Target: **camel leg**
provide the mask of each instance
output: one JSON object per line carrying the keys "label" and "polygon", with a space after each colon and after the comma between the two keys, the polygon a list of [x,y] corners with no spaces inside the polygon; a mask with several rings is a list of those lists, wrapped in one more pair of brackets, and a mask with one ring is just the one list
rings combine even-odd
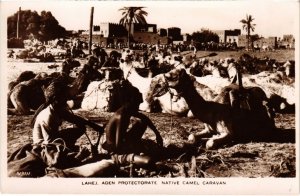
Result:
{"label": "camel leg", "polygon": [[231,134],[227,133],[229,132],[225,133],[224,132],[218,135],[215,135],[208,140],[206,144],[206,148],[209,149],[214,149],[219,146],[223,144],[225,144],[229,142],[230,142],[231,138],[232,138]]}
{"label": "camel leg", "polygon": [[188,138],[188,141],[192,143],[197,143],[203,140],[205,140],[205,138],[210,137],[211,137],[211,129],[209,125],[205,123],[204,124],[205,128],[203,130],[196,134],[190,134]]}
{"label": "camel leg", "polygon": [[18,92],[15,92],[11,93],[10,98],[11,102],[15,109],[9,109],[8,111],[14,114],[22,115],[31,114],[30,109],[27,105],[26,101],[22,95],[22,93],[17,91]]}
{"label": "camel leg", "polygon": [[238,97],[239,92],[237,91],[239,90],[234,90],[236,89],[232,90],[229,92],[230,103],[233,108],[239,109],[240,107],[240,101]]}
{"label": "camel leg", "polygon": [[188,117],[193,118],[194,116],[194,115],[191,110],[189,110],[187,116]]}
{"label": "camel leg", "polygon": [[7,107],[9,108],[13,108],[14,107],[12,103],[10,98],[11,92],[9,92],[7,98]]}

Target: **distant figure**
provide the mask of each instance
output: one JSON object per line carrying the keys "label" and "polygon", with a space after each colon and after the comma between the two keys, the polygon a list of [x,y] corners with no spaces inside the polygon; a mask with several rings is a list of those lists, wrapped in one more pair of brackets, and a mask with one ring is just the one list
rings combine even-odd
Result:
{"label": "distant figure", "polygon": [[229,78],[230,82],[231,80],[231,84],[230,86],[224,88],[230,89],[229,93],[231,106],[234,108],[239,109],[241,108],[241,104],[245,104],[247,108],[248,102],[248,100],[246,99],[244,90],[242,82],[242,76],[239,70],[238,69],[237,64],[235,63],[233,58],[226,58],[223,64],[221,65],[225,68],[226,68]]}
{"label": "distant figure", "polygon": [[240,86],[241,88],[242,86],[242,76],[239,70],[238,69],[237,64],[235,63],[233,58],[227,58],[223,61],[225,62],[221,65],[225,68],[226,68],[229,78],[229,80],[230,80],[232,84],[236,84]]}
{"label": "distant figure", "polygon": [[149,60],[148,50],[145,50],[143,53],[143,62],[145,67],[148,67],[148,58]]}
{"label": "distant figure", "polygon": [[100,52],[98,57],[99,61],[100,65],[99,63],[100,67],[98,68],[101,68],[103,64],[107,61],[108,57],[108,55],[104,49],[102,48],[101,47]]}
{"label": "distant figure", "polygon": [[175,63],[174,64],[174,68],[179,69],[185,69],[186,68],[185,65],[182,60],[184,58],[181,56],[175,56],[174,59]]}
{"label": "distant figure", "polygon": [[193,53],[196,58],[197,50],[196,46],[193,46]]}
{"label": "distant figure", "polygon": [[158,73],[159,75],[159,65],[158,60],[155,59],[155,55],[153,54],[152,54],[147,64],[148,64],[148,66],[150,70],[150,77],[153,77],[157,75]]}

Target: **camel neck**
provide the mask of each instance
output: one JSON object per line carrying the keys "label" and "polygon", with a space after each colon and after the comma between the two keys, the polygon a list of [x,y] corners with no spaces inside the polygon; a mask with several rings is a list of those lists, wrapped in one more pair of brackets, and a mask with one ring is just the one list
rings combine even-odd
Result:
{"label": "camel neck", "polygon": [[181,93],[184,98],[186,101],[189,107],[195,116],[196,116],[201,120],[204,122],[206,122],[206,110],[210,110],[209,109],[207,106],[207,104],[208,102],[203,99],[203,97],[198,94],[193,83],[190,84],[185,86],[182,92]]}
{"label": "camel neck", "polygon": [[195,104],[199,105],[201,103],[202,105],[205,101],[206,102],[198,93],[195,88],[194,83],[191,82],[190,84],[185,86],[182,90],[182,92],[181,90],[182,97],[183,95],[186,100],[188,104]]}

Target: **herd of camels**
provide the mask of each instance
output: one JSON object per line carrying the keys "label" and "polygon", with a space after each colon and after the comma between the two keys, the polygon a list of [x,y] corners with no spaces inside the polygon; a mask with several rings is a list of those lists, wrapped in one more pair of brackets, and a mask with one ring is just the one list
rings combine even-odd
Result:
{"label": "herd of camels", "polygon": [[[184,68],[176,68],[166,73],[158,75],[150,79],[141,77],[130,63],[124,62],[119,65],[124,74],[124,78],[131,82],[133,86],[137,87],[143,95],[144,101],[148,105],[144,111],[152,111],[149,109],[153,100],[158,100],[163,110],[173,114],[192,113],[193,116],[205,124],[205,129],[195,134],[191,134],[188,138],[190,142],[206,141],[206,149],[213,149],[233,141],[238,142],[258,140],[267,140],[272,135],[276,135],[276,128],[274,120],[274,114],[268,104],[268,99],[263,89],[259,87],[243,87],[243,94],[247,100],[247,108],[241,108],[237,109],[231,106],[230,92],[237,87],[229,85],[221,89],[220,93],[216,95],[208,86],[201,84],[190,74]],[[45,101],[45,97],[44,90],[54,78],[58,77],[59,74],[48,75],[43,73],[36,74],[31,71],[26,71],[20,74],[18,78],[10,83],[8,89],[8,114],[26,115],[31,114]],[[102,80],[103,76],[96,70],[88,66],[84,66],[76,78],[69,82],[69,93],[70,99],[74,99],[79,95],[86,90],[91,81]],[[176,100],[169,98],[175,95],[179,98]]]}

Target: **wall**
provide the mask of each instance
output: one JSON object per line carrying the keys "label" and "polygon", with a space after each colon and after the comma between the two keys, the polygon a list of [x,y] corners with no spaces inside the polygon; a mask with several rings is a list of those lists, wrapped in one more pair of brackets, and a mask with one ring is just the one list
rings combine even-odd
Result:
{"label": "wall", "polygon": [[260,47],[260,48],[264,46],[269,46],[275,49],[276,48],[278,47],[277,42],[277,37],[271,37],[267,38],[262,38],[253,42],[253,45],[256,46]]}
{"label": "wall", "polygon": [[175,27],[171,27],[173,28],[169,28],[167,29],[168,33],[168,37],[169,37],[174,41],[182,41],[181,30],[182,29]]}
{"label": "wall", "polygon": [[238,40],[239,42],[238,37],[239,36],[226,36],[226,43],[231,43],[236,42],[238,45]]}
{"label": "wall", "polygon": [[148,44],[157,44],[159,42],[161,44],[167,44],[168,42],[168,38],[166,36],[162,37],[155,33],[145,32],[135,32],[135,33],[133,37],[136,42]]}
{"label": "wall", "polygon": [[238,42],[237,43],[238,47],[242,48],[246,48],[247,44],[247,38],[246,37],[248,36],[244,35],[240,35],[239,37],[238,35]]}

